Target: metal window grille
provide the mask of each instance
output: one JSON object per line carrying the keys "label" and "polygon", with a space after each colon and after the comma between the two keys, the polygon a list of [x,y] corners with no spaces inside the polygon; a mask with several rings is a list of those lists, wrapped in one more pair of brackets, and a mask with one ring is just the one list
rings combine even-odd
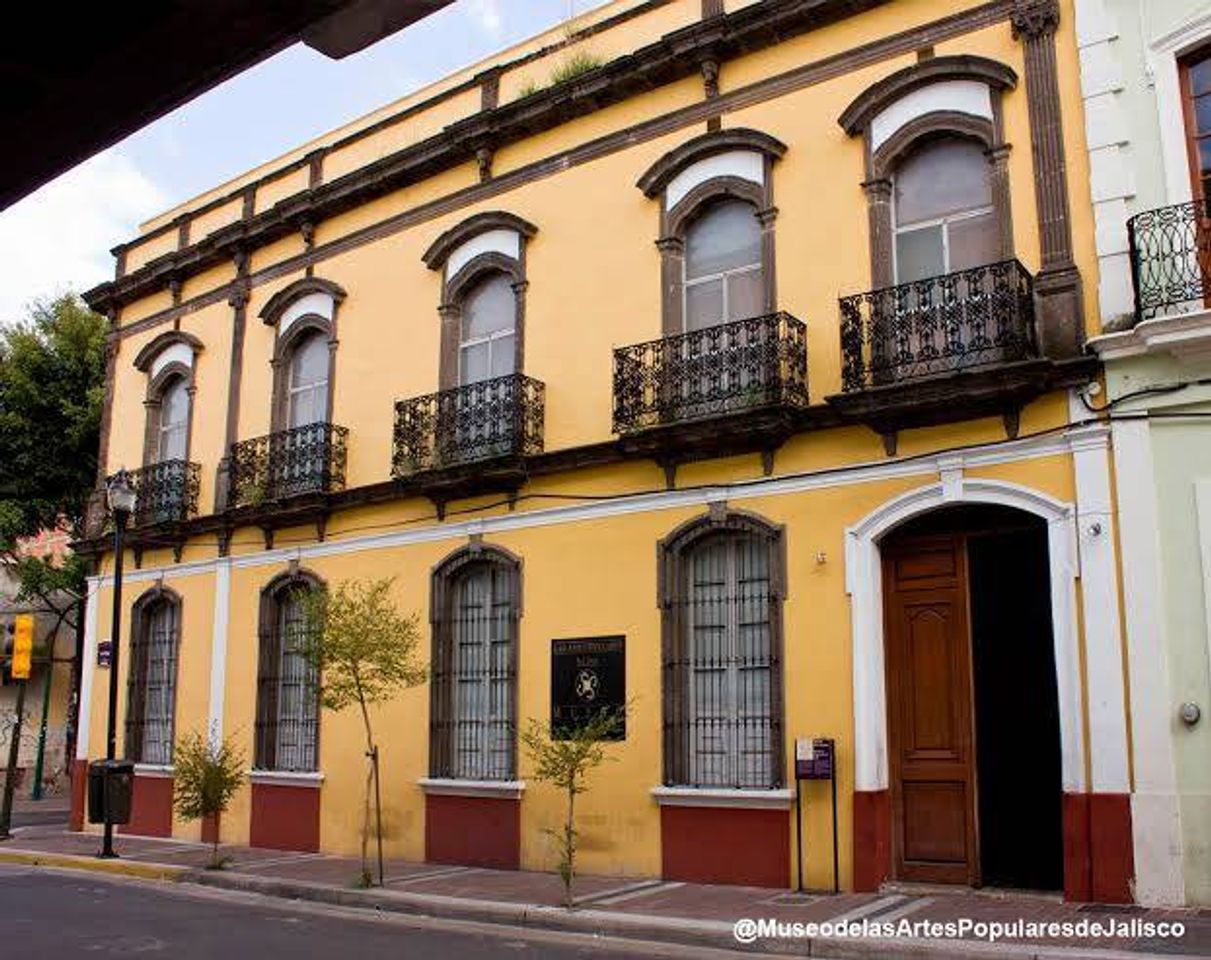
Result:
{"label": "metal window grille", "polygon": [[260,769],[291,771],[313,771],[318,765],[318,676],[305,650],[310,639],[303,605],[304,588],[296,586],[288,589],[276,599],[268,632],[263,635],[258,683],[258,721],[256,766]]}
{"label": "metal window grille", "polygon": [[754,534],[729,533],[707,538],[691,548],[683,563],[683,594],[679,601],[677,651],[665,674],[674,688],[664,693],[682,704],[672,742],[678,753],[673,759],[671,779],[678,784],[702,787],[767,788],[781,785],[780,666],[774,630],[776,598],[772,589],[769,544]]}
{"label": "metal window grille", "polygon": [[448,590],[448,614],[437,626],[431,735],[434,741],[433,776],[479,780],[507,780],[515,777],[515,755],[513,729],[516,664],[516,572],[502,564],[486,561],[469,565],[454,576]]}
{"label": "metal window grille", "polygon": [[179,634],[179,612],[176,604],[168,600],[159,600],[141,616],[133,638],[131,667],[128,676],[128,707],[126,723],[126,752],[131,759],[141,763],[166,765],[172,762],[174,734],[175,683]]}

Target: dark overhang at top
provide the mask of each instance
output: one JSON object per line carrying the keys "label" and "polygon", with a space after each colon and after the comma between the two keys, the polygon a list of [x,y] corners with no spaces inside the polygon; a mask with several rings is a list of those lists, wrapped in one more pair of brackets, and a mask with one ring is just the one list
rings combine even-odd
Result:
{"label": "dark overhang at top", "polygon": [[207,90],[299,40],[333,59],[350,55],[449,4],[450,0],[130,0],[116,3],[23,4],[7,33],[0,57],[0,113],[11,140],[0,165],[0,210],[63,172]]}

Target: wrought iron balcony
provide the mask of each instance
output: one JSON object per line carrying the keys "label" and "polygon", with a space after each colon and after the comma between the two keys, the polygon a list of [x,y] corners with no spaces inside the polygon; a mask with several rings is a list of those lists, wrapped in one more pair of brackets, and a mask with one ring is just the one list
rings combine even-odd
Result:
{"label": "wrought iron balcony", "polygon": [[131,520],[132,526],[141,527],[183,522],[197,515],[200,484],[200,466],[196,463],[175,459],[154,464],[129,472],[129,479],[136,492],[135,510]]}
{"label": "wrought iron balcony", "polygon": [[1137,321],[1198,310],[1210,306],[1211,290],[1211,212],[1206,201],[1195,201],[1137,214],[1128,221],[1128,234]]}
{"label": "wrought iron balcony", "polygon": [[348,431],[344,427],[321,422],[288,429],[234,444],[231,449],[229,475],[230,494],[228,502],[229,507],[247,507],[303,495],[333,492],[344,488]]}
{"label": "wrought iron balcony", "polygon": [[614,349],[614,431],[624,435],[653,427],[781,407],[805,407],[808,403],[806,329],[803,323],[785,312],[727,323],[679,335]]}
{"label": "wrought iron balcony", "polygon": [[1037,357],[1033,297],[1033,278],[1019,261],[1010,260],[847,297],[840,299],[843,391],[854,392],[923,378],[996,366]]}
{"label": "wrought iron balcony", "polygon": [[400,479],[429,471],[502,458],[516,458],[543,453],[544,384],[522,374],[512,374],[397,402],[395,408],[393,475]]}

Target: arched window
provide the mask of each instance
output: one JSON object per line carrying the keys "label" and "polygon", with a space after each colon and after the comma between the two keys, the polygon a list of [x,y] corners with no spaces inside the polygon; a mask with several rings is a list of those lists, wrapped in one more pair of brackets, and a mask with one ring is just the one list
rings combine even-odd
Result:
{"label": "arched window", "polygon": [[762,251],[761,228],[755,207],[743,200],[726,200],[710,206],[688,226],[685,241],[684,312],[685,330],[692,331],[731,321],[759,316],[765,312],[765,286]]}
{"label": "arched window", "polygon": [[482,547],[460,551],[441,565],[433,574],[433,674],[430,717],[431,775],[436,778],[507,781],[516,779],[515,725],[516,721],[517,634],[520,611],[520,574],[518,561],[502,550]]}
{"label": "arched window", "polygon": [[200,340],[182,330],[172,330],[159,335],[142,347],[134,361],[135,368],[147,375],[147,388],[144,404],[146,409],[143,461],[145,467],[175,461],[189,461],[191,413],[196,361],[203,348]]}
{"label": "arched window", "polygon": [[[271,297],[259,314],[264,323],[276,331],[272,362],[273,374],[271,429],[274,433],[291,428],[330,423],[332,416],[331,409],[334,353],[336,344],[339,307],[346,297],[345,291],[333,281],[317,277],[305,277],[291,283]],[[322,433],[319,429],[305,432],[312,441]]]}
{"label": "arched window", "polygon": [[428,269],[441,272],[439,384],[443,391],[523,372],[527,248],[538,227],[507,211],[490,211],[476,214],[444,231],[428,248],[422,258]]}
{"label": "arched window", "polygon": [[665,784],[672,786],[773,790],[783,785],[781,668],[783,576],[782,535],[778,529],[747,515],[729,514],[724,518],[708,518],[688,524],[661,545],[664,622],[664,650]]}
{"label": "arched window", "polygon": [[785,144],[757,130],[734,128],[697,136],[662,155],[638,180],[637,185],[649,199],[659,200],[662,303],[662,330],[666,338],[734,321],[762,317],[775,311],[774,266],[774,237],[773,166],[787,150]]}
{"label": "arched window", "polygon": [[1001,233],[994,204],[990,165],[985,147],[972,140],[952,136],[925,142],[900,161],[893,172],[896,282],[906,283],[996,262],[1000,257]]}
{"label": "arched window", "polygon": [[307,334],[293,344],[290,353],[287,393],[287,426],[298,427],[328,421],[329,368],[330,350],[328,339],[317,331]]}
{"label": "arched window", "polygon": [[317,770],[318,764],[318,731],[319,677],[307,652],[311,639],[304,601],[310,591],[324,589],[319,580],[311,575],[300,573],[277,578],[262,592],[255,761],[256,769],[301,772]]}
{"label": "arched window", "polygon": [[133,609],[129,667],[127,681],[127,709],[125,727],[125,752],[128,758],[141,764],[171,765],[173,755],[176,676],[180,635],[181,601],[176,594],[162,587],[147,593],[136,602]]}
{"label": "arched window", "polygon": [[502,273],[490,273],[474,285],[462,298],[462,325],[459,347],[459,384],[465,385],[515,373],[517,362],[516,329],[517,313],[517,299],[510,278]]}
{"label": "arched window", "polygon": [[173,376],[160,393],[158,415],[156,427],[155,461],[186,460],[188,448],[188,431],[190,416],[190,393],[188,384],[184,376]]}

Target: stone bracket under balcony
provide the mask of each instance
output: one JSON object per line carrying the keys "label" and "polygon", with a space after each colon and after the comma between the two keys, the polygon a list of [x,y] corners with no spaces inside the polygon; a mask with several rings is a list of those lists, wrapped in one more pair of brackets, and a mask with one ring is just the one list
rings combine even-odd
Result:
{"label": "stone bracket under balcony", "polygon": [[1071,360],[1061,366],[1050,360],[1037,359],[1009,363],[980,370],[934,375],[900,383],[882,385],[859,391],[831,395],[825,399],[844,419],[864,424],[880,435],[889,456],[896,455],[899,431],[994,416],[1001,417],[1007,438],[1017,438],[1021,410],[1028,404],[1056,388],[1061,380],[1069,380],[1074,366],[1081,369],[1074,382],[1085,383],[1095,374],[1095,364]]}
{"label": "stone bracket under balcony", "polygon": [[528,477],[527,460],[543,452],[545,385],[519,372],[396,402],[392,474],[401,489],[427,497],[433,502],[440,518],[444,518],[446,505],[453,500],[489,493],[504,493],[511,501]]}
{"label": "stone bracket under balcony", "polygon": [[806,328],[802,322],[784,312],[727,323],[614,349],[614,430],[619,436],[618,446],[625,455],[649,457],[665,468],[667,482],[672,487],[677,466],[691,461],[756,452],[761,454],[765,473],[772,472],[774,453],[810,418],[807,373]]}

